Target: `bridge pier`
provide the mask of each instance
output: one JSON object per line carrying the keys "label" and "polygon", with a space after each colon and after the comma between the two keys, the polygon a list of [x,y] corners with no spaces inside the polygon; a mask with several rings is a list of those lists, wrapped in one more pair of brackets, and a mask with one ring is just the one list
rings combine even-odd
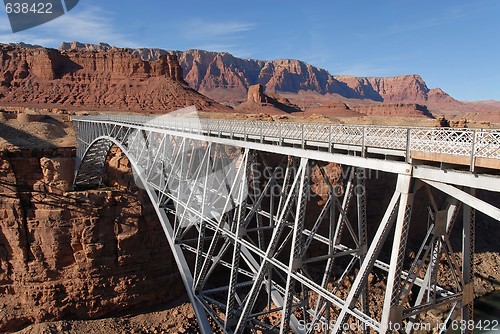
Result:
{"label": "bridge pier", "polygon": [[[463,278],[465,287],[461,313],[462,319],[466,324],[473,323],[474,301],[473,279],[474,271],[473,263],[474,265],[475,236],[475,210],[468,205],[464,205],[463,210],[463,215],[462,250],[463,248],[462,257],[462,266]],[[462,328],[462,333],[465,334],[474,333],[467,325],[466,328]],[[475,196],[475,189],[470,189],[470,194]]]}
{"label": "bridge pier", "polygon": [[[311,124],[291,125],[262,124],[253,130],[252,124],[220,121],[199,124],[190,119],[178,123],[175,119],[151,119],[143,117],[101,118],[75,118],[78,135],[78,157],[82,160],[74,184],[78,186],[101,186],[107,152],[115,144],[128,156],[138,181],[147,191],[155,207],[173,252],[203,333],[211,332],[207,315],[226,333],[260,331],[282,333],[343,332],[414,332],[416,325],[426,326],[425,312],[445,310],[440,331],[446,332],[451,322],[459,318],[466,321],[473,320],[473,268],[475,209],[500,221],[500,210],[475,196],[475,189],[498,191],[500,187],[499,177],[486,174],[473,175],[454,170],[443,171],[412,162],[412,148],[435,137],[412,129],[380,129],[391,141],[376,137],[372,128],[317,126],[315,132],[307,132]],[[396,176],[392,193],[386,200],[371,192],[367,173],[371,170]],[[449,239],[463,202],[462,257],[458,258]],[[375,225],[373,206],[366,205],[375,201],[383,213]],[[404,146],[394,149],[394,138]],[[412,133],[425,134],[414,139]]]}

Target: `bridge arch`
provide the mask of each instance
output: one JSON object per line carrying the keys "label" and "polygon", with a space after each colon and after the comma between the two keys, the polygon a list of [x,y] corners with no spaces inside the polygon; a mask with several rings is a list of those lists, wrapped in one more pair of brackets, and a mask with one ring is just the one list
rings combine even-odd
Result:
{"label": "bridge arch", "polygon": [[[113,145],[116,145],[127,156],[124,146],[114,138],[109,136],[100,136],[93,141],[86,149],[82,157],[78,157],[76,172],[75,176],[74,185],[77,189],[81,187],[91,187],[100,186],[102,182],[102,177],[105,171],[105,162]],[[95,154],[92,160],[89,156]],[[92,175],[94,179],[89,179]]]}

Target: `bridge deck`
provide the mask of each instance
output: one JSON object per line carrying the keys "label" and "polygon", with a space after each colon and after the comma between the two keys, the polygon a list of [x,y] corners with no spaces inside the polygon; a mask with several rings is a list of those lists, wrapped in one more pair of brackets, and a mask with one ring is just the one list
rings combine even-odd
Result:
{"label": "bridge deck", "polygon": [[407,127],[369,126],[281,122],[187,118],[142,116],[127,116],[105,115],[107,116],[75,117],[76,121],[109,121],[169,130],[207,136],[295,147],[309,148],[334,152],[355,152],[361,156],[376,155],[399,157],[408,162],[414,159],[468,166],[472,172],[476,166],[500,170],[500,129],[439,128]]}

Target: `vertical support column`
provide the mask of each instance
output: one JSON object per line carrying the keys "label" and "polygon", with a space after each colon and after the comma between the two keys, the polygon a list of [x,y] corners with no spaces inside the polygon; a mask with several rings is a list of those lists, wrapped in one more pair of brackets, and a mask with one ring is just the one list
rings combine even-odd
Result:
{"label": "vertical support column", "polygon": [[204,221],[206,204],[207,194],[209,175],[211,171],[211,162],[212,144],[211,142],[208,144],[206,158],[201,165],[205,167],[204,176],[204,184],[202,196],[201,211],[201,216],[199,224],[199,232],[196,257],[195,264],[194,277],[195,279],[199,276],[201,271],[204,258],[204,246],[206,229],[206,225]]}
{"label": "vertical support column", "polygon": [[240,266],[241,246],[241,239],[244,233],[245,216],[247,199],[246,198],[245,186],[247,181],[248,174],[250,170],[248,160],[249,150],[248,147],[245,151],[242,169],[242,179],[243,179],[239,188],[238,200],[239,206],[237,209],[236,228],[235,232],[237,240],[233,240],[233,250],[232,263],[227,300],[226,315],[224,326],[224,331],[227,332],[230,327],[233,326],[236,321],[235,316],[236,312],[235,307],[236,292],[236,287],[238,280],[238,275]]}
{"label": "vertical support column", "polygon": [[[294,178],[291,186],[289,190],[287,185],[290,181],[291,177],[291,170],[294,166],[294,159],[290,155],[289,162],[283,183],[282,196],[283,204],[280,203],[275,226],[265,254],[263,258],[260,267],[256,270],[252,286],[246,297],[241,310],[240,317],[234,332],[236,334],[242,334],[245,328],[248,318],[255,303],[259,292],[263,284],[264,278],[269,272],[272,264],[267,260],[273,258],[279,246],[280,238],[285,227],[288,214],[293,202],[293,198],[297,195],[299,180],[303,169],[307,164],[307,159],[303,158],[297,171],[297,174]],[[293,331],[297,332],[298,330],[296,319],[292,313],[291,318],[291,326]],[[277,303],[277,299],[273,296],[275,304],[284,304],[280,301]]]}
{"label": "vertical support column", "polygon": [[[473,276],[474,269],[473,265],[475,245],[475,210],[464,202],[463,211],[463,229],[462,252],[462,270],[464,282],[462,304],[462,320],[466,322],[473,321],[474,301]],[[474,332],[468,329],[469,326],[462,326],[462,334],[468,334]],[[475,195],[475,189],[470,188],[471,195]]]}
{"label": "vertical support column", "polygon": [[[337,222],[336,221],[336,204],[338,193],[338,188],[333,187],[323,168],[319,168],[323,176],[325,182],[328,186],[329,190],[329,200],[333,203],[329,206],[328,221],[329,219],[328,230],[328,254],[333,255],[335,251],[336,241]],[[313,319],[310,325],[314,326],[320,318],[323,311],[325,311],[326,323],[330,324],[330,313],[331,303],[327,301],[323,301],[323,297],[319,295],[316,302]],[[324,289],[327,287],[333,272],[334,264],[334,260],[331,256],[327,261],[324,271],[321,285]],[[329,126],[331,136],[332,126]],[[329,141],[329,147],[332,147],[330,139]],[[342,208],[344,213],[348,208]],[[348,197],[347,193],[344,197]]]}
{"label": "vertical support column", "polygon": [[405,256],[406,246],[413,200],[412,185],[412,180],[411,176],[405,175],[400,175],[402,182],[398,183],[398,191],[401,195],[398,210],[391,255],[389,272],[388,273],[387,284],[381,321],[380,333],[386,333],[396,323],[401,323],[403,307],[400,304],[399,296],[401,276]]}
{"label": "vertical support column", "polygon": [[292,241],[291,247],[291,251],[288,268],[288,272],[285,293],[285,297],[282,314],[280,330],[280,333],[288,333],[290,325],[290,317],[292,313],[293,300],[295,289],[295,279],[291,278],[291,273],[297,271],[302,267],[303,243],[303,236],[305,212],[307,202],[309,177],[307,177],[308,173],[308,160],[302,157],[300,165],[301,169],[299,190],[297,196],[297,203]]}
{"label": "vertical support column", "polygon": [[355,168],[350,166],[347,173],[348,177],[348,181],[345,188],[343,200],[339,211],[340,211],[334,234],[334,246],[338,245],[341,241],[343,229],[346,224],[345,222],[347,219],[346,215],[351,201],[355,186],[354,180],[355,174]]}
{"label": "vertical support column", "polygon": [[[361,267],[366,255],[367,249],[367,228],[366,205],[366,187],[365,183],[366,177],[366,169],[362,168],[356,168],[356,181],[355,193],[357,200],[358,231],[359,247],[359,262]],[[360,295],[361,309],[364,314],[368,314],[368,309],[367,286],[365,286],[361,291]],[[363,333],[368,333],[368,329],[362,322],[361,324]]]}
{"label": "vertical support column", "polygon": [[354,281],[347,297],[340,313],[338,316],[332,333],[342,333],[343,325],[346,320],[348,309],[353,307],[358,300],[360,292],[367,283],[368,276],[372,269],[383,245],[392,227],[396,213],[398,205],[401,199],[401,190],[407,182],[406,179],[410,176],[399,175],[395,191],[387,208],[380,224],[367,252],[364,260]]}

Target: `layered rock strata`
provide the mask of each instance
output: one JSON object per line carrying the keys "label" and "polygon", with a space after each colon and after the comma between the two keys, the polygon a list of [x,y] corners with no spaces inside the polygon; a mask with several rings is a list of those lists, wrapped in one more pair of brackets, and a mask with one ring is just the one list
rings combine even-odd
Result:
{"label": "layered rock strata", "polygon": [[176,55],[165,55],[154,61],[146,61],[124,49],[112,48],[103,52],[77,50],[71,51],[61,51],[38,47],[29,48],[17,45],[0,45],[0,102],[5,103],[50,106],[60,106],[87,109],[144,111],[163,112],[196,104],[198,110],[209,111],[229,111],[230,109],[219,104],[191,89],[183,80],[183,72]]}
{"label": "layered rock strata", "polygon": [[27,324],[62,319],[82,319],[109,316],[119,312],[149,305],[159,305],[180,295],[184,290],[166,239],[160,224],[146,194],[135,186],[127,159],[117,152],[108,159],[107,183],[113,187],[101,190],[74,192],[70,191],[74,168],[74,149],[59,148],[55,149],[24,149],[0,152],[0,332],[17,330]]}

